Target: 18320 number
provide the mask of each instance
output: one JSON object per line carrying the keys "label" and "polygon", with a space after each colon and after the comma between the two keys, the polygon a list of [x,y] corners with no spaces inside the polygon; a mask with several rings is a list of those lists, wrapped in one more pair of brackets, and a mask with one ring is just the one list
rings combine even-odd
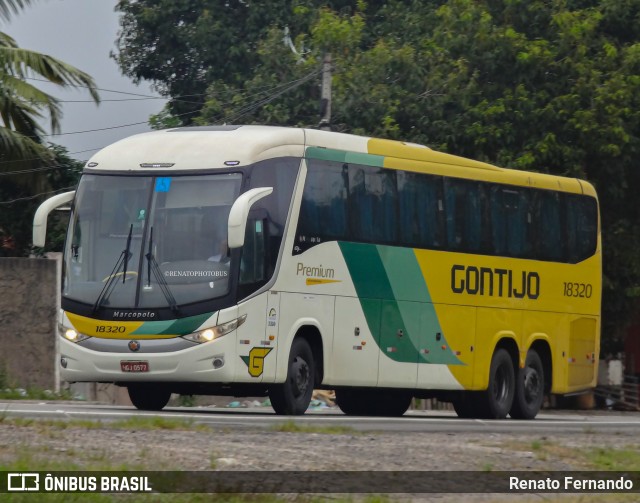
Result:
{"label": "18320 number", "polygon": [[564,282],[564,296],[568,297],[591,298],[593,292],[593,288],[591,284],[587,283]]}

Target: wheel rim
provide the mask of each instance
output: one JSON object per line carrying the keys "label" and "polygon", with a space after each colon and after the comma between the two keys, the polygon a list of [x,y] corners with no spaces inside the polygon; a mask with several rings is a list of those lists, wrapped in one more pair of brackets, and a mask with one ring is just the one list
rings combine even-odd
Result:
{"label": "wheel rim", "polygon": [[537,369],[531,367],[527,367],[524,378],[524,397],[525,401],[529,404],[535,403],[538,399],[540,395],[540,377]]}
{"label": "wheel rim", "polygon": [[305,394],[309,386],[309,380],[310,374],[309,367],[306,361],[300,357],[296,357],[292,362],[291,371],[292,369],[291,379],[294,396],[297,398]]}

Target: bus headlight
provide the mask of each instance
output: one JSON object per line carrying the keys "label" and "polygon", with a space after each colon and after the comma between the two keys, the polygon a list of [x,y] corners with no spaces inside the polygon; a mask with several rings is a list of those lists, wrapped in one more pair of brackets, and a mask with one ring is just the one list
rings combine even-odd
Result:
{"label": "bus headlight", "polygon": [[238,318],[223,324],[197,332],[183,336],[183,338],[197,343],[202,343],[209,342],[225,335],[235,330],[245,322],[247,314],[246,314]]}
{"label": "bus headlight", "polygon": [[80,333],[75,330],[71,328],[67,328],[61,325],[59,325],[58,329],[61,336],[70,341],[76,343],[80,342],[89,338],[90,336]]}

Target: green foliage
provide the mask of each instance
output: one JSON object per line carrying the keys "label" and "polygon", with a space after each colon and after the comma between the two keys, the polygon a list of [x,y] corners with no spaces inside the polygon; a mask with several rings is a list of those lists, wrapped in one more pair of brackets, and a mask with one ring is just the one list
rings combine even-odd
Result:
{"label": "green foliage", "polygon": [[[23,169],[13,175],[0,173],[0,256],[25,256],[31,252],[32,229],[33,218],[38,205],[51,194],[37,195],[42,192],[72,190],[76,185],[84,164],[69,157],[67,150],[63,147],[51,144],[48,148],[52,161],[47,163],[27,161],[33,171],[27,172]],[[62,251],[69,212],[53,212],[49,218],[46,248],[38,250],[38,254],[50,251]],[[32,176],[34,180],[27,185],[24,178]],[[12,166],[21,167],[23,163],[16,161]]]}
{"label": "green foliage", "polygon": [[[603,350],[617,350],[640,280],[640,208],[635,195],[640,192],[640,171],[636,166],[640,153],[640,3],[634,0],[446,0],[330,1],[298,0],[256,3],[203,0],[121,0],[117,7],[124,15],[117,59],[125,73],[137,79],[150,79],[168,96],[175,98],[169,106],[173,119],[200,124],[234,122],[316,126],[319,119],[319,69],[325,52],[331,52],[333,65],[332,118],[334,129],[428,144],[434,148],[504,166],[589,179],[599,190],[602,219],[604,260]],[[291,43],[282,42],[287,26]]]}
{"label": "green foliage", "polygon": [[[49,151],[40,143],[44,131],[38,122],[45,114],[49,115],[52,132],[59,132],[60,127],[61,109],[59,100],[26,81],[26,77],[35,75],[61,87],[80,85],[86,87],[96,103],[100,101],[95,84],[89,75],[70,65],[48,55],[20,48],[12,37],[0,31],[0,160],[4,165],[9,161],[29,159],[39,159],[50,160]],[[0,18],[9,18],[11,11],[16,11],[30,3],[30,0],[0,0]],[[0,166],[0,172],[5,171],[5,166]]]}
{"label": "green foliage", "polygon": [[[0,31],[0,256],[26,256],[30,250],[32,219],[40,194],[75,184],[79,169],[74,168],[65,151],[57,146],[48,147],[41,142],[44,132],[39,122],[45,115],[49,116],[52,132],[59,132],[62,111],[59,100],[27,82],[26,77],[35,75],[61,87],[85,86],[96,104],[99,100],[95,83],[89,75],[74,67],[51,56],[20,48],[12,37]],[[31,0],[0,0],[0,20],[6,21],[25,7],[35,2]],[[52,249],[60,248],[62,243],[60,224],[58,224]]]}

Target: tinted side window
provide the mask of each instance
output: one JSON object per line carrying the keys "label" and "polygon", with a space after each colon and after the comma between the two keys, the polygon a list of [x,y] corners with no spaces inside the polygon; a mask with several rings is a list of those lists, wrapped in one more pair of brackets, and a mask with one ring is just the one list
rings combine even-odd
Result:
{"label": "tinted side window", "polygon": [[549,191],[539,190],[535,194],[535,200],[533,217],[535,229],[536,253],[536,258],[541,260],[556,261],[562,261],[566,260],[566,256],[565,239],[563,238],[564,222],[561,201],[561,194]]}
{"label": "tinted side window", "polygon": [[587,196],[581,196],[566,194],[567,236],[568,256],[569,262],[576,263],[585,259],[593,255],[597,245],[597,226],[598,222],[597,203],[595,199]]}
{"label": "tinted side window", "polygon": [[288,158],[280,158],[257,163],[251,170],[249,181],[249,188],[266,187],[274,187],[273,193],[257,201],[251,208],[246,228],[245,243],[240,268],[240,297],[244,296],[258,289],[269,280],[274,273],[281,244],[295,184],[300,163],[300,159]]}
{"label": "tinted side window", "polygon": [[460,179],[451,178],[445,180],[445,206],[446,212],[447,246],[450,250],[479,253],[488,250],[484,240],[488,232],[485,228],[489,226],[488,219],[484,218],[486,210],[486,203],[485,188],[482,183]]}
{"label": "tinted side window", "polygon": [[350,233],[356,240],[377,243],[396,243],[397,217],[397,204],[396,173],[392,170],[356,165],[349,165],[348,171],[349,183],[349,215]]}
{"label": "tinted side window", "polygon": [[531,230],[530,192],[524,189],[494,185],[490,190],[492,248],[493,254],[514,257],[530,257],[532,253]]}
{"label": "tinted side window", "polygon": [[403,246],[414,246],[420,248],[443,248],[445,243],[444,238],[444,207],[442,191],[442,178],[438,176],[425,175],[416,173],[399,171],[397,175],[399,210],[399,239]]}
{"label": "tinted side window", "polygon": [[348,179],[347,166],[340,163],[309,160],[307,175],[301,203],[295,252],[301,252],[320,242],[341,239],[348,234],[348,198]]}
{"label": "tinted side window", "polygon": [[301,253],[312,246],[328,240],[342,240],[386,244],[390,245],[562,262],[576,262],[591,256],[595,250],[597,237],[597,204],[594,198],[542,190],[366,166],[308,159],[308,171],[300,211],[298,231],[293,253]]}

